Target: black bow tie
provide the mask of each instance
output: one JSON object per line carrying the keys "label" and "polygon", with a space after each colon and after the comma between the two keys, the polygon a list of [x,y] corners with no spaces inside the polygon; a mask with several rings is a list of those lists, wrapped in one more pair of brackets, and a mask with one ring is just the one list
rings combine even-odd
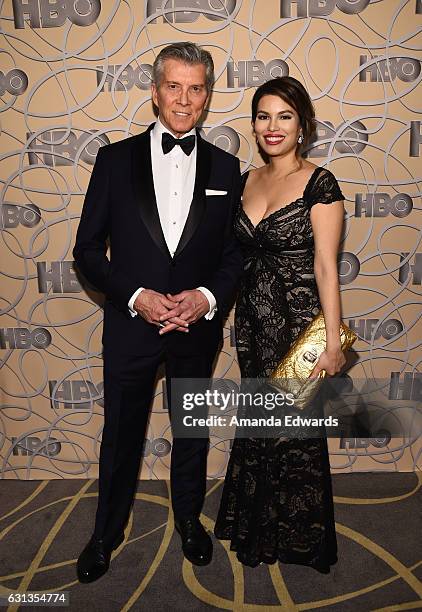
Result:
{"label": "black bow tie", "polygon": [[176,144],[181,147],[185,154],[189,156],[193,150],[195,145],[195,135],[192,135],[179,139],[176,138],[169,133],[165,131],[162,135],[162,149],[164,154],[166,154],[172,150]]}

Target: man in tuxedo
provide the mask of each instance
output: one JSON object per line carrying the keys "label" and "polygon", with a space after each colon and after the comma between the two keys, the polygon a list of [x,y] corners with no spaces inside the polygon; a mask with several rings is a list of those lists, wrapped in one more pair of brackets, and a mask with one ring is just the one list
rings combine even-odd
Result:
{"label": "man in tuxedo", "polygon": [[[73,253],[78,267],[86,279],[105,294],[103,336],[104,358],[104,426],[100,452],[98,505],[93,536],[78,559],[77,571],[80,582],[93,582],[108,570],[111,553],[122,542],[135,492],[157,369],[161,362],[165,362],[169,412],[181,410],[182,406],[172,404],[171,378],[210,378],[215,357],[222,340],[222,320],[232,305],[242,268],[242,256],[233,232],[233,213],[240,194],[240,167],[236,158],[204,140],[196,128],[210,95],[214,77],[212,56],[194,43],[175,43],[163,49],[156,58],[153,68],[152,99],[158,110],[158,119],[144,133],[100,148],[86,195]],[[184,555],[194,564],[206,566],[212,559],[212,542],[199,520],[205,495],[208,440],[174,437],[171,458],[171,489],[175,526],[181,537]],[[108,238],[110,245],[110,258],[106,257]]]}

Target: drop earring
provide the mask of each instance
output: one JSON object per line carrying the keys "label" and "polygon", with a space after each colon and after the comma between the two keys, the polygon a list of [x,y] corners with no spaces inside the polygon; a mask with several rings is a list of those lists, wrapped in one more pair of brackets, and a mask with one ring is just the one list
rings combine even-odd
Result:
{"label": "drop earring", "polygon": [[302,144],[303,142],[303,136],[301,132],[300,135],[298,137],[297,142],[298,144]]}

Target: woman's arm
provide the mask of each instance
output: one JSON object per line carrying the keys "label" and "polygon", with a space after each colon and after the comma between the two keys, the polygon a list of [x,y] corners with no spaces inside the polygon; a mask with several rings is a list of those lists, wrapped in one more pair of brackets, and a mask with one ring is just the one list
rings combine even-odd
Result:
{"label": "woman's arm", "polygon": [[327,341],[326,347],[312,373],[312,377],[316,377],[321,370],[325,370],[330,375],[337,373],[345,363],[345,359],[341,349],[339,329],[341,317],[341,309],[337,259],[341,237],[344,215],[344,206],[343,201],[337,201],[330,204],[324,204],[320,203],[314,204],[311,210],[311,220],[315,243],[314,270],[323,314],[325,321]]}

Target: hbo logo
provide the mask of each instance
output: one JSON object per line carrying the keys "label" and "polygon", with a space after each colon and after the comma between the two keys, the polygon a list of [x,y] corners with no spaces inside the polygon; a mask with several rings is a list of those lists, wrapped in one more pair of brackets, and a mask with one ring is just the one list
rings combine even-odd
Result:
{"label": "hbo logo", "polygon": [[403,325],[398,319],[392,319],[384,320],[379,326],[379,319],[362,319],[358,320],[352,319],[349,322],[349,327],[361,338],[368,341],[372,340],[376,340],[382,337],[387,340],[390,340],[400,334],[403,330]]}
{"label": "hbo logo", "polygon": [[287,76],[289,72],[288,64],[283,60],[279,59],[274,59],[266,65],[261,60],[254,60],[246,61],[242,60],[238,61],[237,65],[233,62],[227,62],[227,87],[232,88],[236,87],[234,80],[237,79],[237,87],[248,87],[259,86],[271,79],[283,76]]}
{"label": "hbo logo", "polygon": [[[164,0],[147,0],[146,5],[146,18],[156,14],[157,17],[162,15],[164,23],[168,22],[173,23],[191,23],[196,21],[201,14],[208,19],[212,21],[218,21],[226,19],[233,13],[236,7],[236,0]],[[156,23],[158,19],[153,19],[149,23]],[[188,11],[189,7],[197,10],[195,11]]]}
{"label": "hbo logo", "polygon": [[[101,382],[96,385],[89,380],[63,380],[61,384],[57,386],[57,380],[49,380],[49,386],[51,407],[55,410],[59,410],[62,404],[64,409],[86,410],[92,409],[94,400],[99,406],[104,407],[103,396],[103,383]],[[85,402],[82,400],[89,400]]]}
{"label": "hbo logo", "polygon": [[171,450],[171,444],[167,439],[163,438],[159,438],[151,440],[146,437],[143,452],[143,456],[146,457],[152,454],[153,456],[161,457],[165,456],[169,454]]}
{"label": "hbo logo", "polygon": [[[108,91],[114,90],[115,91],[129,91],[134,85],[142,90],[147,90],[150,88],[152,77],[152,66],[149,64],[142,64],[134,68],[130,65],[126,66],[123,71],[119,72],[121,65],[117,65],[109,66],[107,71],[105,80],[101,90],[99,91],[105,91],[105,86],[108,85]],[[104,74],[101,66],[97,66],[98,70],[96,71],[97,79],[97,86],[99,86],[103,78]],[[114,80],[114,75],[119,73],[118,77]],[[113,79],[115,84],[113,89]]]}
{"label": "hbo logo", "polygon": [[[365,67],[359,74],[359,81],[366,82],[368,74],[370,82],[379,82],[383,81],[388,82],[395,80],[397,77],[404,82],[411,82],[417,79],[421,71],[421,65],[419,60],[412,58],[392,58],[389,60],[384,59]],[[364,55],[360,57],[360,65],[365,64],[369,59]],[[380,56],[375,56],[370,60],[375,59]]]}
{"label": "hbo logo", "polygon": [[338,261],[338,265],[339,281],[341,285],[349,284],[349,283],[353,282],[358,275],[360,270],[360,263],[358,258],[353,253],[347,252],[343,252],[339,254]]}
{"label": "hbo logo", "polygon": [[0,348],[5,349],[27,349],[31,348],[46,349],[51,343],[52,337],[49,331],[44,328],[37,328],[32,331],[26,328],[2,328],[0,331]]}
{"label": "hbo logo", "polygon": [[27,436],[22,438],[12,437],[11,439],[13,447],[12,453],[16,456],[19,455],[25,456],[32,455],[41,455],[49,457],[55,456],[59,454],[61,450],[61,443],[56,438],[50,437],[48,439],[42,440],[35,436]]}
{"label": "hbo logo", "polygon": [[28,78],[25,72],[19,69],[13,69],[5,74],[0,70],[0,95],[4,95],[6,91],[11,94],[17,96],[23,94],[26,90],[28,86]]}
{"label": "hbo logo", "polygon": [[409,215],[413,208],[413,202],[409,195],[402,193],[398,194],[392,198],[386,193],[377,193],[375,194],[368,194],[366,197],[362,194],[355,194],[355,216],[360,218],[364,212],[366,217],[385,217],[390,213],[396,217],[401,218]]}
{"label": "hbo logo", "polygon": [[7,229],[16,227],[20,224],[26,227],[33,227],[39,223],[41,219],[40,209],[35,204],[29,204],[20,206],[9,203],[4,203],[0,205],[1,217],[1,227]]}
{"label": "hbo logo", "polygon": [[334,10],[336,6],[341,11],[346,14],[356,14],[362,12],[368,5],[371,0],[281,0],[280,5],[280,16],[283,18],[288,18],[292,16],[291,13],[292,4],[296,4],[297,8],[297,17],[318,17],[330,15]]}
{"label": "hbo logo", "polygon": [[238,133],[232,128],[228,126],[218,126],[209,130],[205,136],[202,130],[201,135],[209,142],[230,153],[236,156],[240,148],[240,139]]}
{"label": "hbo logo", "polygon": [[54,2],[50,0],[28,0],[25,2],[22,0],[13,0],[14,25],[16,29],[23,29],[25,26],[25,19],[29,19],[30,28],[39,28],[44,27],[49,28],[62,26],[68,18],[74,24],[80,26],[88,26],[95,22],[99,15],[101,10],[101,4],[100,0],[58,0]]}
{"label": "hbo logo", "polygon": [[419,157],[420,153],[419,148],[422,143],[421,121],[410,121],[410,134],[409,149],[409,153],[410,157]]}
{"label": "hbo logo", "polygon": [[[106,134],[100,134],[93,138],[92,135],[97,131],[93,130],[82,133],[78,138],[73,131],[68,132],[64,130],[57,129],[47,131],[40,134],[37,138],[33,138],[28,146],[28,157],[30,165],[36,165],[40,163],[40,158],[46,166],[56,166],[73,165],[73,164],[79,150],[80,152],[80,160],[90,165],[94,165],[96,156],[100,146],[111,143]],[[34,135],[31,133],[27,133],[27,138],[29,139]]]}
{"label": "hbo logo", "polygon": [[400,256],[399,279],[398,279],[400,284],[405,284],[408,280],[410,272],[412,276],[412,285],[422,285],[422,253],[419,252],[415,253],[413,263],[410,263],[410,261],[403,263],[409,256],[409,252],[402,252]]}
{"label": "hbo logo", "polygon": [[390,443],[391,439],[391,433],[384,429],[375,432],[375,437],[370,438],[350,437],[346,437],[343,431],[341,435],[340,448],[343,449],[350,448],[348,449],[357,448],[367,448],[371,445],[377,448],[382,448],[386,446]]}
{"label": "hbo logo", "polygon": [[353,153],[357,154],[363,151],[368,141],[368,134],[365,126],[361,121],[357,120],[348,125],[345,123],[341,124],[336,131],[333,124],[329,121],[322,122],[317,121],[316,133],[312,139],[306,154],[309,157],[327,157],[331,144],[331,139],[336,138],[334,149],[340,153]]}
{"label": "hbo logo", "polygon": [[390,382],[388,400],[413,400],[418,402],[422,401],[422,372],[403,372],[403,379],[400,372],[391,372],[390,378]]}

